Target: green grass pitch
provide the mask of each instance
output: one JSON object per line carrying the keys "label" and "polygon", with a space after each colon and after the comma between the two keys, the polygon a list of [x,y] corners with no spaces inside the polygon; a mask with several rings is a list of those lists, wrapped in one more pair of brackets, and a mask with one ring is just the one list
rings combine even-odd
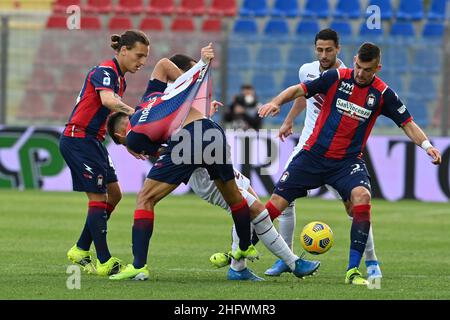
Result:
{"label": "green grass pitch", "polygon": [[[1,190],[0,195],[0,248],[1,254],[0,275],[0,299],[236,299],[450,299],[450,256],[448,252],[450,237],[450,212],[448,203],[424,203],[413,201],[389,202],[375,200],[372,204],[372,218],[377,254],[381,263],[383,277],[380,290],[344,285],[344,278],[348,255],[350,222],[347,218],[341,202],[316,199],[297,199],[297,227],[295,239],[295,251],[300,254],[299,234],[302,226],[313,220],[321,220],[329,224],[335,235],[334,245],[327,254],[307,257],[321,259],[322,265],[316,276],[301,280],[287,273],[277,278],[266,277],[267,281],[258,283],[226,281],[226,269],[212,269],[208,259],[212,253],[229,249],[231,218],[224,210],[212,206],[192,195],[166,198],[156,207],[154,232],[150,245],[149,260],[150,280],[141,282],[113,282],[103,277],[81,274],[81,289],[67,289],[66,282],[69,276],[66,272],[69,262],[66,257],[67,250],[76,242],[84,222],[87,204],[83,193],[48,193],[33,191],[20,192]],[[135,199],[135,195],[125,195],[108,224],[109,247],[112,253],[130,263],[132,259],[131,248],[131,230]],[[262,256],[258,262],[248,264],[259,276],[276,260],[262,245],[257,244]]]}

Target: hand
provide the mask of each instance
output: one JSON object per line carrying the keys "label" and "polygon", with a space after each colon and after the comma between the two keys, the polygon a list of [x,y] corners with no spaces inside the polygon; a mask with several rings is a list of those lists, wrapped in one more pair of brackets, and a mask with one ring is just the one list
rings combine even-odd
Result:
{"label": "hand", "polygon": [[127,147],[127,151],[137,159],[140,160],[148,160],[149,158],[149,156],[144,154],[144,152],[140,153],[140,154],[135,152]]}
{"label": "hand", "polygon": [[432,162],[433,164],[437,165],[441,164],[442,158],[441,160],[441,155],[438,149],[437,149],[433,147],[429,147],[426,151],[429,156],[433,159]]}
{"label": "hand", "polygon": [[291,121],[284,121],[282,125],[279,130],[278,136],[283,143],[287,137],[293,134],[293,129],[292,131],[293,126],[293,122]]}
{"label": "hand", "polygon": [[208,45],[208,46],[202,48],[201,51],[201,60],[206,64],[208,64],[214,57],[214,51],[211,41]]}
{"label": "hand", "polygon": [[218,111],[218,107],[223,107],[223,104],[220,102],[215,100],[211,102],[210,113],[209,117],[210,116],[211,117]]}
{"label": "hand", "polygon": [[277,115],[280,111],[280,106],[270,102],[262,106],[258,111],[259,116],[262,118],[266,117],[270,115],[273,116]]}

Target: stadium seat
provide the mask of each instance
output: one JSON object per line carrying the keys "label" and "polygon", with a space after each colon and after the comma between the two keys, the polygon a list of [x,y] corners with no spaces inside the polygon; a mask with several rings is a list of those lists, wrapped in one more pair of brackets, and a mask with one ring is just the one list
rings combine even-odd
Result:
{"label": "stadium seat", "polygon": [[402,44],[398,45],[393,44],[389,46],[384,50],[382,50],[382,60],[383,68],[387,71],[405,72],[409,70],[410,66],[410,61],[407,48],[401,45]]}
{"label": "stadium seat", "polygon": [[[378,75],[385,83],[397,93],[402,100],[404,96],[405,92],[404,77],[399,74],[393,70],[391,69],[383,68],[381,74]],[[386,70],[388,71],[383,71]]]}
{"label": "stadium seat", "polygon": [[438,72],[443,69],[442,63],[443,63],[442,55],[442,51],[438,50],[431,50],[428,46],[424,45],[419,47],[418,46],[414,47],[412,57],[411,70],[417,73],[420,72],[427,74],[434,72]]}
{"label": "stadium seat", "polygon": [[320,31],[320,27],[317,21],[307,20],[303,20],[299,22],[296,28],[296,33],[299,34],[314,34],[314,35]]}
{"label": "stadium seat", "polygon": [[232,101],[232,98],[240,92],[240,88],[241,86],[244,82],[242,74],[239,72],[228,72],[227,77],[227,93],[228,101]]}
{"label": "stadium seat", "polygon": [[333,14],[333,17],[341,19],[355,19],[360,18],[361,14],[360,0],[339,0],[336,6],[335,10]]}
{"label": "stadium seat", "polygon": [[284,88],[288,88],[288,87],[299,83],[298,70],[293,68],[291,69],[286,69],[284,77],[282,83],[282,87]]}
{"label": "stadium seat", "polygon": [[334,21],[330,24],[330,28],[334,30],[338,33],[341,40],[347,40],[352,39],[353,35],[352,27],[350,23],[346,21]]}
{"label": "stadium seat", "polygon": [[64,65],[71,66],[79,66],[85,68],[91,67],[96,62],[93,60],[94,56],[88,46],[80,46],[77,42],[71,44],[68,49],[63,61]]}
{"label": "stadium seat", "polygon": [[113,10],[111,0],[87,0],[87,4],[82,8],[88,13],[97,13],[95,14],[104,13],[111,13]]}
{"label": "stadium seat", "polygon": [[316,60],[314,53],[314,47],[310,44],[306,44],[304,45],[294,45],[289,48],[287,61],[286,66],[290,72],[297,72],[297,80],[298,78],[298,71],[302,64],[313,62],[312,61]]}
{"label": "stadium seat", "polygon": [[279,48],[275,46],[272,45],[268,46],[262,46],[257,53],[254,63],[258,69],[264,70],[268,70],[272,69],[274,70],[279,69],[282,65],[282,56]]}
{"label": "stadium seat", "polygon": [[132,21],[127,17],[123,16],[112,16],[108,23],[108,29],[111,30],[124,30],[133,29]]}
{"label": "stadium seat", "polygon": [[202,21],[202,23],[201,30],[204,32],[221,32],[222,30],[222,20],[219,18],[207,18]]}
{"label": "stadium seat", "polygon": [[231,41],[240,42],[253,43],[259,39],[258,30],[258,25],[254,19],[237,19],[234,24],[233,29],[231,36]]}
{"label": "stadium seat", "polygon": [[[368,7],[374,5],[379,7],[380,9],[381,16],[381,20],[389,20],[392,18],[393,14],[392,5],[391,0],[370,0],[368,6]],[[371,14],[366,14],[366,16],[369,15]]]}
{"label": "stadium seat", "polygon": [[68,119],[73,109],[75,102],[75,98],[63,92],[59,92],[54,96],[52,106],[51,117],[55,120],[60,120],[60,121]]}
{"label": "stadium seat", "polygon": [[267,22],[267,23],[264,29],[264,34],[265,36],[270,38],[270,41],[285,41],[288,39],[289,35],[289,26],[286,20],[282,19],[272,19]]}
{"label": "stadium seat", "polygon": [[435,41],[439,42],[444,40],[445,29],[445,25],[441,23],[435,22],[427,22],[424,26],[422,32],[422,36],[423,40],[430,41]]}
{"label": "stadium seat", "polygon": [[359,37],[360,37],[362,41],[379,41],[383,36],[383,30],[382,28],[378,29],[377,28],[373,29],[368,29],[367,25],[365,20],[361,22],[361,23],[359,31]]}
{"label": "stadium seat", "polygon": [[114,11],[118,14],[139,14],[143,12],[144,11],[143,0],[119,0],[118,4],[114,7]]}
{"label": "stadium seat", "polygon": [[412,98],[408,100],[407,106],[408,110],[414,118],[414,120],[420,127],[424,128],[428,127],[429,123],[429,118],[427,104],[426,100]]}
{"label": "stadium seat", "polygon": [[35,64],[30,79],[29,83],[27,85],[27,90],[31,91],[42,92],[53,92],[55,88],[55,80],[50,68],[48,68]]}
{"label": "stadium seat", "polygon": [[174,0],[150,0],[149,4],[148,5],[144,11],[148,14],[152,14],[161,15],[159,14],[168,15],[173,14],[175,10],[174,4]]}
{"label": "stadium seat", "polygon": [[423,0],[400,0],[400,3],[398,9],[396,13],[396,18],[399,20],[421,20],[424,16],[423,4]]}
{"label": "stadium seat", "polygon": [[432,0],[431,2],[430,9],[427,16],[429,21],[430,20],[443,20],[446,18],[447,6],[446,8],[448,1],[446,0]]}
{"label": "stadium seat", "polygon": [[101,29],[101,22],[98,16],[86,16],[82,15],[81,18],[80,22],[81,26],[81,29],[90,30],[97,30]]}
{"label": "stadium seat", "polygon": [[412,99],[431,100],[436,98],[437,96],[436,86],[435,85],[432,77],[428,75],[414,74],[410,79],[408,91],[410,99],[408,101]]}
{"label": "stadium seat", "polygon": [[260,71],[255,71],[252,77],[252,83],[255,88],[256,92],[259,96],[272,96],[278,93],[278,88],[276,85],[275,79],[273,73],[264,72]]}
{"label": "stadium seat", "polygon": [[51,29],[66,29],[67,27],[67,16],[63,15],[53,15],[49,17],[46,24],[46,28]]}
{"label": "stadium seat", "polygon": [[206,11],[205,5],[205,1],[203,0],[181,0],[181,2],[176,10],[178,14],[189,15],[204,15]]}
{"label": "stadium seat", "polygon": [[64,13],[66,13],[67,7],[71,6],[72,5],[76,5],[80,6],[81,4],[81,0],[56,0],[53,6],[53,12]]}
{"label": "stadium seat", "polygon": [[170,28],[171,31],[180,32],[191,32],[195,31],[195,25],[193,19],[189,17],[177,17],[172,20],[172,22]]}
{"label": "stadium seat", "polygon": [[306,0],[306,3],[303,12],[301,12],[301,15],[306,18],[324,18],[322,19],[328,18],[330,14],[329,11],[329,7],[328,0]]}
{"label": "stadium seat", "polygon": [[271,14],[274,17],[295,17],[299,16],[299,12],[298,1],[296,0],[275,0],[275,1]]}
{"label": "stadium seat", "polygon": [[163,31],[164,29],[164,27],[162,19],[158,17],[144,17],[141,21],[139,25],[139,29],[146,31]]}
{"label": "stadium seat", "polygon": [[58,92],[78,92],[83,84],[83,81],[86,75],[79,69],[81,68],[73,67],[69,67],[64,69],[63,73],[56,87]]}
{"label": "stadium seat", "polygon": [[248,46],[242,45],[238,46],[232,46],[228,47],[228,67],[231,69],[247,69],[250,67],[250,63],[252,60],[250,54],[250,52]]}
{"label": "stadium seat", "polygon": [[236,15],[237,9],[236,0],[212,0],[211,6],[207,9],[207,13],[212,16],[227,16],[231,17]]}
{"label": "stadium seat", "polygon": [[415,40],[415,32],[414,27],[412,23],[408,21],[404,21],[400,22],[395,22],[392,26],[390,32],[390,36],[389,41],[394,43],[398,43],[400,42],[405,43],[410,43]]}
{"label": "stadium seat", "polygon": [[31,91],[27,91],[22,101],[20,108],[18,109],[18,113],[22,119],[25,119],[33,121],[44,119],[51,117],[49,112],[46,107],[47,105],[42,93]]}
{"label": "stadium seat", "polygon": [[259,17],[266,16],[268,15],[267,0],[244,0],[240,10],[239,12],[240,16],[245,17],[249,17],[254,16]]}

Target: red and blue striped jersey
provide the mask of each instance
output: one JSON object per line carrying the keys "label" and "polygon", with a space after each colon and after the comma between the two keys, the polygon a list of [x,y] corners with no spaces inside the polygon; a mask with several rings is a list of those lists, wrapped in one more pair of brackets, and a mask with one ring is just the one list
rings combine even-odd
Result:
{"label": "red and blue striped jersey", "polygon": [[363,87],[356,84],[354,80],[353,69],[346,68],[329,70],[321,74],[319,78],[309,82],[305,82],[300,84],[306,93],[306,99],[320,93],[325,94],[324,102],[313,131],[303,148],[327,158],[340,159],[352,157],[361,157],[364,147],[377,118],[381,114],[393,120],[398,126],[402,126],[413,119],[403,103],[391,88],[376,76],[369,85]]}
{"label": "red and blue striped jersey", "polygon": [[116,58],[105,61],[91,69],[86,76],[83,86],[78,97],[74,108],[70,116],[63,134],[66,136],[83,138],[89,135],[94,136],[101,141],[105,140],[106,130],[106,122],[107,118],[111,112],[108,108],[102,105],[99,91],[104,90],[108,90],[117,94],[118,96],[123,97],[126,87],[125,79],[120,69]]}

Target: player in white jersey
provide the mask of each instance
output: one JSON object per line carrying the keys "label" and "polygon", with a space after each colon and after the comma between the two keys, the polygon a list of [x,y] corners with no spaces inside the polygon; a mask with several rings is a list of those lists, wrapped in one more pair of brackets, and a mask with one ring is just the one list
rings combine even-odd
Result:
{"label": "player in white jersey", "polygon": [[[328,28],[320,31],[315,38],[315,51],[317,56],[317,60],[313,62],[303,64],[299,70],[299,82],[311,81],[319,77],[322,72],[332,68],[347,68],[344,64],[337,56],[340,50],[339,39],[338,34],[333,30]],[[323,96],[319,94],[307,100],[303,97],[296,99],[293,106],[279,130],[279,137],[283,142],[286,137],[292,134],[293,123],[296,117],[306,108],[306,116],[302,132],[298,142],[286,164],[285,170],[295,155],[300,151],[312,132],[323,102]],[[293,249],[293,238],[296,220],[295,211],[295,202],[292,202],[283,212],[279,217],[279,232],[287,244]],[[371,278],[382,277],[375,251],[373,237],[372,227],[371,225],[364,255],[368,274]],[[277,260],[272,267],[266,270],[265,274],[271,276],[278,276],[284,272],[289,272],[290,270],[281,260]],[[351,205],[350,201],[343,202],[350,219]],[[339,194],[330,186],[325,186],[339,198]]]}

